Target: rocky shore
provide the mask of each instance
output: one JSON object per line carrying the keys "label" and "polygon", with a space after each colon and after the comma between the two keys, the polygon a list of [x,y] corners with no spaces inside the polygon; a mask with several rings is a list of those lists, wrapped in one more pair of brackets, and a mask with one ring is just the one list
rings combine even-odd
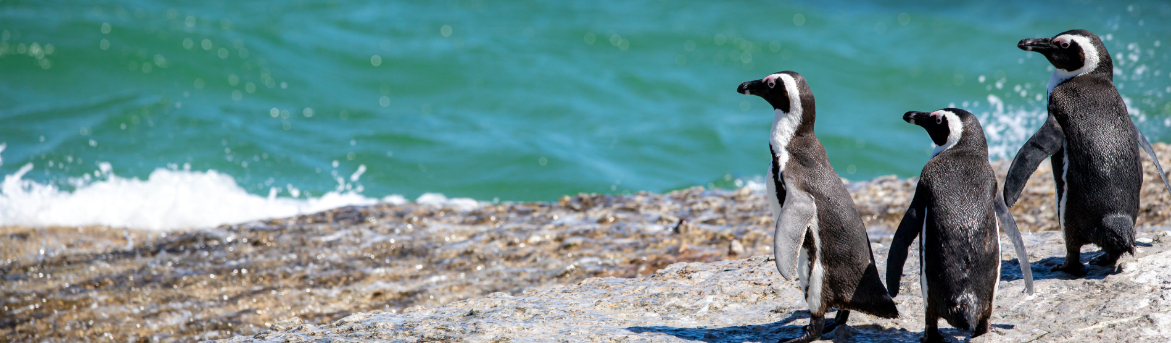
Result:
{"label": "rocky shore", "polygon": [[[765,260],[770,253],[772,221],[761,186],[730,190],[692,188],[664,194],[604,195],[578,194],[549,203],[409,204],[342,208],[309,215],[196,230],[165,233],[102,227],[68,228],[0,227],[0,336],[16,341],[191,341],[246,336],[261,340],[317,340],[324,337],[377,340],[418,337],[448,340],[471,338],[544,341],[540,333],[577,342],[569,333],[609,337],[626,335],[645,340],[678,339],[713,341],[774,340],[802,326],[796,288],[781,280]],[[1156,330],[1166,326],[1167,266],[1155,269],[1164,245],[1161,230],[1171,225],[1170,198],[1149,161],[1144,161],[1147,172],[1138,224],[1149,243],[1131,264],[1162,274],[1150,276],[1124,266],[1120,274],[1099,273],[1084,280],[1065,280],[1041,270],[1060,259],[1060,238],[1048,230],[1056,229],[1051,174],[1046,163],[1037,171],[1013,211],[1022,231],[1039,232],[1029,238],[1039,280],[1037,296],[1016,301],[1020,285],[1012,275],[1008,253],[999,306],[1047,304],[1045,309],[1025,305],[1019,316],[997,319],[997,334],[1023,338],[1023,332],[1085,332],[1069,339],[1110,331],[1109,325]],[[911,197],[915,180],[886,177],[847,184],[867,224],[878,260],[885,260],[885,245]],[[917,276],[909,273],[899,302],[905,318],[887,322],[859,316],[853,331],[862,342],[917,338]],[[1165,166],[1171,166],[1171,146],[1156,145]],[[1118,307],[1104,299],[1119,301],[1148,301],[1144,307]],[[1054,323],[1046,327],[1024,321],[1046,316]],[[1073,311],[1080,322],[1055,318]],[[1082,293],[1095,295],[1097,300],[1068,296]],[[1002,176],[1008,163],[993,163]],[[340,329],[376,336],[351,336]]]}
{"label": "rocky shore", "polygon": [[[399,342],[445,341],[513,342],[770,342],[798,336],[809,317],[796,281],[783,281],[769,256],[708,263],[677,263],[644,278],[590,278],[576,284],[536,287],[514,295],[498,293],[432,308],[396,313],[377,311],[355,314],[326,325],[312,325],[295,319],[278,323],[272,332],[236,337],[223,342]],[[1150,342],[1171,340],[1171,232],[1160,230],[1140,232],[1139,254],[1114,268],[1094,267],[1086,278],[1073,279],[1061,272],[1048,272],[1062,260],[1051,256],[1063,254],[1059,232],[1027,233],[1026,240],[1039,263],[1034,267],[1036,294],[1026,295],[1018,263],[1007,254],[1002,255],[1002,273],[991,332],[971,341],[988,342]],[[837,342],[918,342],[924,325],[916,258],[906,267],[901,296],[895,298],[902,318],[890,320],[853,312],[849,325],[822,337]],[[967,333],[941,324],[941,332],[951,341],[967,341]],[[876,254],[885,255],[886,249],[875,243]],[[1084,262],[1097,253],[1083,253]],[[1010,243],[1000,249],[1011,252]]]}

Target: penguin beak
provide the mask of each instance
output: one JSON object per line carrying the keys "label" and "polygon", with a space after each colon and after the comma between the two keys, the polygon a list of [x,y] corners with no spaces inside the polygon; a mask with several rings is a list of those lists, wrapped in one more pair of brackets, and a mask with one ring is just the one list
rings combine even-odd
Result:
{"label": "penguin beak", "polygon": [[921,125],[927,123],[931,122],[931,114],[926,112],[911,111],[904,113],[903,120],[911,124]]}
{"label": "penguin beak", "polygon": [[1056,48],[1052,38],[1032,38],[1028,39],[1022,39],[1018,44],[1018,48],[1025,51],[1047,52]]}
{"label": "penguin beak", "polygon": [[739,93],[747,95],[759,95],[764,93],[760,91],[760,89],[764,83],[759,80],[754,80],[752,81],[744,82],[738,86],[737,91]]}

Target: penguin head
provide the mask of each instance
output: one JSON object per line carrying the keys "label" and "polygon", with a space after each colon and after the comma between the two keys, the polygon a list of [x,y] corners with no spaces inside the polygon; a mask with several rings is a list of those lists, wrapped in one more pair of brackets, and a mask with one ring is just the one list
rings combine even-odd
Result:
{"label": "penguin head", "polygon": [[1021,50],[1038,52],[1045,56],[1057,70],[1074,76],[1086,73],[1094,70],[1104,62],[1112,65],[1109,55],[1099,37],[1087,30],[1069,30],[1061,33],[1051,38],[1033,38],[1021,40],[1017,45]]}
{"label": "penguin head", "polygon": [[908,111],[904,114],[903,119],[909,123],[921,126],[927,131],[933,142],[937,146],[933,156],[962,142],[963,141],[986,147],[985,138],[978,120],[975,116],[966,110],[955,108],[947,108],[929,112]]}
{"label": "penguin head", "polygon": [[811,122],[813,118],[814,99],[806,80],[798,73],[791,71],[781,71],[767,76],[761,79],[744,82],[737,87],[737,92],[742,94],[759,96],[765,100],[777,110],[786,114],[795,112],[800,113],[803,117]]}

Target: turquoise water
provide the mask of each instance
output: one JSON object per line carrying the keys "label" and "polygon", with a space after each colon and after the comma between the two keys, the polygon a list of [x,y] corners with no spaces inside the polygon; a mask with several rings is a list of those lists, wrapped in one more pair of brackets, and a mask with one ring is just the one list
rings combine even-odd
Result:
{"label": "turquoise water", "polygon": [[[1144,132],[1153,140],[1168,141],[1171,118],[1171,4],[1160,2],[970,2],[948,5],[925,2],[723,2],[627,1],[559,2],[428,1],[424,2],[254,1],[163,2],[126,0],[95,4],[88,1],[0,1],[0,110],[1,174],[25,180],[23,187],[54,186],[58,198],[111,179],[145,180],[160,171],[227,176],[250,195],[315,199],[328,192],[356,194],[373,199],[396,194],[412,200],[427,192],[481,200],[547,201],[578,192],[623,193],[645,190],[659,192],[699,185],[732,187],[763,174],[768,163],[767,135],[773,114],[763,100],[734,93],[738,83],[784,69],[805,74],[818,100],[818,134],[841,176],[857,180],[890,174],[913,177],[929,156],[930,140],[919,128],[901,122],[902,112],[962,106],[982,116],[996,158],[1010,157],[1044,117],[1044,90],[1051,70],[1043,57],[1016,49],[1020,38],[1050,36],[1071,28],[1084,28],[1103,36],[1118,68],[1115,81]],[[104,199],[115,202],[126,189],[113,186]],[[20,200],[7,188],[8,206]]]}

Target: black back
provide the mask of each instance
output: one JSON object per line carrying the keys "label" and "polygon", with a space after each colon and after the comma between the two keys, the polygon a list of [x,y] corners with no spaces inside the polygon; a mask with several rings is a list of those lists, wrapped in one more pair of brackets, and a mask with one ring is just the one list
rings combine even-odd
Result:
{"label": "black back", "polygon": [[[1048,110],[1061,128],[1066,138],[1061,158],[1069,164],[1064,166],[1064,180],[1058,190],[1060,202],[1065,202],[1064,222],[1068,243],[1094,243],[1108,250],[1133,252],[1133,232],[1115,232],[1103,224],[1103,219],[1121,216],[1129,218],[1131,226],[1120,231],[1132,231],[1134,219],[1137,215],[1142,178],[1140,145],[1136,143],[1137,131],[1127,112],[1125,104],[1112,82],[1113,66],[1111,57],[1097,36],[1084,30],[1071,30],[1061,34],[1076,34],[1089,37],[1098,52],[1098,66],[1088,73],[1074,77],[1054,87],[1050,94]],[[1048,58],[1052,61],[1085,61],[1085,56],[1072,47],[1062,54],[1066,58]]]}
{"label": "black back", "polygon": [[920,257],[928,292],[926,301],[930,318],[942,317],[955,327],[968,329],[990,314],[995,288],[999,278],[999,238],[995,208],[997,197],[997,181],[988,160],[987,146],[982,128],[974,115],[961,109],[948,108],[935,112],[946,111],[956,114],[952,118],[921,112],[908,112],[903,118],[923,127],[938,145],[947,144],[952,133],[949,120],[959,119],[962,124],[961,135],[954,143],[931,158],[924,167],[911,205],[896,233],[888,263],[888,287],[897,287],[909,242],[917,236],[923,246]]}

